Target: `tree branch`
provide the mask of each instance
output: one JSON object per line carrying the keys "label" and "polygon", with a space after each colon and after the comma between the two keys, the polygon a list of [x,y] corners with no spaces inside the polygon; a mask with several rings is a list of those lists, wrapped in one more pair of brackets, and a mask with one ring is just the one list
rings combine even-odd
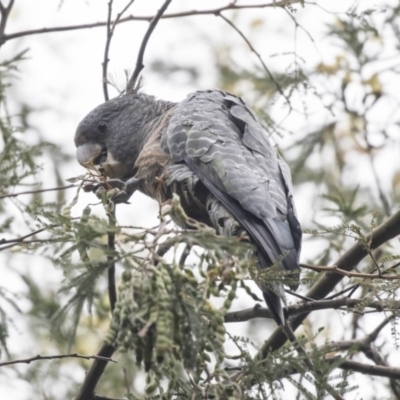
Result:
{"label": "tree branch", "polygon": [[114,310],[117,299],[117,295],[115,279],[115,226],[115,204],[112,210],[109,209],[107,213],[109,221],[109,227],[111,228],[107,235],[108,243],[108,253],[107,257],[108,269],[108,293],[111,312],[115,311]]}
{"label": "tree branch", "polygon": [[[378,365],[366,364],[350,360],[346,360],[342,362],[336,367],[345,370],[349,370],[360,373],[369,375],[376,376],[386,377],[392,379],[400,379],[400,368],[382,366]],[[340,356],[336,356],[325,360],[331,363],[335,363],[342,358]]]}
{"label": "tree branch", "polygon": [[107,81],[107,72],[109,59],[108,54],[109,56],[109,49],[111,44],[111,40],[113,35],[113,31],[111,28],[112,6],[113,0],[109,0],[108,4],[108,8],[106,28],[107,35],[105,47],[103,60],[102,67],[102,80],[103,92],[105,101],[109,100],[108,86]]}
{"label": "tree branch", "polygon": [[[400,368],[380,365],[367,364],[345,359],[340,356],[334,356],[332,357],[326,357],[321,360],[321,362],[325,362],[329,364],[334,364],[334,369],[350,370],[356,372],[373,376],[380,376],[396,380],[400,379]],[[304,359],[295,359],[279,368],[276,373],[272,378],[273,381],[281,380],[289,375],[300,374],[304,374]],[[333,343],[333,348],[342,348],[341,342]],[[253,376],[249,376],[248,379],[250,379],[253,385],[256,384]],[[317,351],[323,351],[326,346],[323,348],[318,348]],[[243,375],[244,371],[242,367],[240,375]]]}
{"label": "tree branch", "polygon": [[89,400],[94,399],[94,392],[98,382],[102,375],[108,363],[107,359],[110,359],[116,349],[113,346],[104,344],[98,352],[97,357],[102,357],[96,359],[87,373],[83,384],[80,391],[74,400]]}
{"label": "tree branch", "polygon": [[[268,8],[285,7],[290,4],[302,3],[303,0],[285,0],[281,1],[277,1],[261,4],[236,5],[232,2],[224,6],[206,10],[192,10],[183,12],[166,14],[161,17],[163,19],[168,19],[194,16],[209,15],[214,15],[217,13],[228,10],[259,9]],[[40,34],[44,34],[52,32],[59,32],[94,28],[107,26],[107,21],[103,22],[99,22],[90,24],[84,24],[61,27],[42,28],[18,32],[6,35],[1,39],[0,44],[10,40],[26,36]],[[123,23],[131,21],[143,21],[150,22],[155,16],[132,16],[121,18],[118,23]]]}
{"label": "tree branch", "polygon": [[[350,360],[345,360],[340,356],[335,356],[333,357],[325,358],[324,361],[330,364],[339,364],[334,367],[345,370],[351,370],[351,371],[374,376],[379,376],[388,378],[393,379],[400,379],[400,368],[391,367],[385,366],[381,366],[370,364],[366,364]],[[288,375],[292,375],[298,373],[304,373],[304,368],[301,364],[297,367],[294,367],[294,362],[289,365],[285,368],[280,369],[276,376],[274,380],[282,379]]]}
{"label": "tree branch", "polygon": [[308,269],[319,272],[331,272],[339,274],[344,276],[351,277],[370,279],[391,280],[400,280],[400,275],[373,274],[353,272],[341,269],[337,265],[329,266],[318,266],[307,264],[300,264],[300,267]]}
{"label": "tree branch", "polygon": [[290,100],[285,94],[282,89],[282,88],[273,75],[263,60],[261,56],[251,43],[240,29],[230,20],[224,16],[220,13],[216,13],[216,15],[223,19],[226,22],[239,34],[246,43],[251,51],[252,52],[254,53],[259,60],[262,66],[271,80],[273,81],[277,89],[281,95],[285,98],[288,103],[289,104],[290,104]]}
{"label": "tree branch", "polygon": [[16,364],[20,364],[22,363],[29,364],[34,361],[45,360],[58,359],[71,358],[75,358],[88,359],[86,360],[92,359],[109,362],[114,362],[115,364],[115,361],[108,357],[101,356],[97,355],[86,356],[77,354],[78,353],[75,353],[71,354],[58,355],[48,356],[44,356],[38,355],[30,358],[8,361],[0,363],[0,367],[5,366]]}
{"label": "tree branch", "polygon": [[[378,301],[374,300],[368,301],[364,299],[353,299],[346,297],[332,300],[320,300],[310,301],[293,305],[289,307],[285,308],[285,314],[289,317],[296,316],[314,311],[329,309],[338,309],[342,307],[346,307],[351,308],[356,306],[362,304],[364,308],[373,308],[380,312],[396,309],[400,309],[400,301]],[[264,318],[271,319],[272,317],[270,311],[265,307],[261,307],[258,303],[254,307],[238,311],[228,312],[225,316],[225,323],[244,322],[256,318]]]}
{"label": "tree branch", "polygon": [[111,24],[112,10],[112,6],[113,0],[110,0],[108,4],[108,13],[106,27],[107,25],[107,36],[102,67],[103,86],[103,90],[105,101],[109,100],[107,72],[109,59],[108,57],[109,53],[109,49],[111,44],[111,40],[116,26],[119,22],[122,16],[132,4],[133,4],[134,0],[130,0],[127,4],[117,16],[115,20]]}
{"label": "tree branch", "polygon": [[46,192],[53,191],[63,190],[71,188],[78,187],[79,185],[72,184],[70,185],[60,187],[45,189],[41,189],[29,191],[20,192],[11,194],[6,194],[0,195],[0,199],[16,197],[20,195],[30,194],[34,194]]}
{"label": "tree branch", "polygon": [[[386,242],[400,234],[400,210],[393,215],[378,227],[373,230],[373,232],[366,237],[367,242],[370,242],[370,249],[372,250],[377,248]],[[323,298],[328,295],[343,278],[343,276],[333,272],[326,272],[313,286],[305,296],[318,300]],[[343,270],[350,271],[355,268],[358,264],[368,253],[362,242],[357,242],[344,254],[334,263],[339,268]],[[282,347],[286,341],[286,337],[280,329],[276,329],[270,337],[264,344],[256,358],[264,358],[270,352]],[[293,330],[297,329],[308,315],[308,312],[297,316],[290,322]]]}
{"label": "tree branch", "polygon": [[137,58],[136,65],[135,69],[132,75],[127,84],[126,91],[128,93],[132,92],[136,85],[137,80],[141,72],[144,67],[143,61],[144,57],[144,53],[149,39],[160,19],[168,7],[172,0],[166,0],[155,16],[151,21],[149,26],[143,38],[139,51]]}
{"label": "tree branch", "polygon": [[5,31],[8,19],[9,16],[14,3],[14,0],[10,0],[8,6],[4,6],[2,2],[0,2],[0,12],[1,16],[0,25],[0,47],[5,43],[7,39],[6,38]]}

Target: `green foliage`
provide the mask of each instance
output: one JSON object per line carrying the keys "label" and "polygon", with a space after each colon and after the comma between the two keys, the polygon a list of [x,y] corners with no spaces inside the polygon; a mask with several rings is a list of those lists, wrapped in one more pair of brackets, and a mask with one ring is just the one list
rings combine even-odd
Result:
{"label": "green foliage", "polygon": [[[145,371],[155,370],[146,387],[146,393],[150,394],[156,389],[163,391],[160,381],[163,377],[169,380],[169,394],[182,383],[182,370],[190,371],[195,381],[201,380],[201,375],[207,371],[207,364],[214,358],[216,370],[220,370],[226,356],[223,347],[225,337],[224,316],[236,294],[237,285],[246,274],[248,263],[246,255],[250,247],[236,238],[227,240],[216,235],[214,230],[188,218],[180,206],[178,197],[173,199],[171,213],[188,224],[197,224],[197,230],[184,232],[161,243],[158,251],[151,260],[146,259],[132,270],[127,270],[123,273],[118,302],[113,313],[113,317],[107,337],[107,342],[126,351],[133,350],[139,365],[144,361]],[[189,266],[182,266],[176,261],[168,263],[157,255],[174,246],[176,254],[176,246],[183,242],[195,246],[201,246],[203,250],[194,268]],[[218,308],[212,305],[212,296],[225,297],[223,304]],[[162,239],[163,231],[155,236]],[[215,372],[215,378],[219,377],[219,373]]]}

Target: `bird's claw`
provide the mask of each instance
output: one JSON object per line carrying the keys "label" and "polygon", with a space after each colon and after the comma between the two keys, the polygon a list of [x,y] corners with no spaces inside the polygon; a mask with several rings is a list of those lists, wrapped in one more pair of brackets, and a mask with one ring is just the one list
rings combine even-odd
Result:
{"label": "bird's claw", "polygon": [[131,196],[132,195],[128,193],[124,190],[121,190],[112,197],[111,199],[114,204],[118,204],[123,203],[129,204],[129,202],[128,201]]}
{"label": "bird's claw", "polygon": [[125,182],[121,180],[117,179],[112,179],[105,181],[100,182],[96,184],[86,184],[83,188],[85,192],[94,192],[98,198],[102,199],[105,192],[112,192],[111,201],[116,204],[124,203],[128,203],[129,199],[138,187],[140,183],[140,180],[136,178],[131,178]]}

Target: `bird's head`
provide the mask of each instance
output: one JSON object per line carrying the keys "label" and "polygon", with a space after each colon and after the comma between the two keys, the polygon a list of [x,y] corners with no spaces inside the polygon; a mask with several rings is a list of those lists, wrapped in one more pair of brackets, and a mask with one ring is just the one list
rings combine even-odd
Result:
{"label": "bird's head", "polygon": [[111,178],[126,179],[134,175],[134,165],[146,139],[146,133],[145,126],[148,121],[149,97],[143,94],[136,93],[110,100],[100,105],[90,112],[78,125],[75,136],[75,144],[77,148],[77,160],[83,166],[90,169],[101,167],[105,175]]}

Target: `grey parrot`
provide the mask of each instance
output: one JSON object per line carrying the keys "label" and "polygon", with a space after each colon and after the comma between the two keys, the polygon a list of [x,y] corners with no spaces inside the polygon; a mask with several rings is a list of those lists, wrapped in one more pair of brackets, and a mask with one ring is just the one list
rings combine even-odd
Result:
{"label": "grey parrot", "polygon": [[[162,203],[171,199],[174,193],[178,194],[185,212],[191,217],[212,227],[221,235],[237,235],[245,230],[254,246],[259,268],[267,268],[280,260],[279,268],[291,274],[293,291],[297,288],[299,276],[299,257],[301,245],[301,231],[293,202],[289,167],[269,142],[265,131],[252,111],[241,98],[219,90],[196,91],[179,103],[158,100],[137,90],[132,93],[107,101],[93,110],[80,122],[75,135],[78,162],[86,167],[100,166],[103,172],[110,179],[106,183],[121,190],[112,198],[115,203],[126,202],[136,189]],[[263,282],[260,286],[267,304],[275,321],[282,326],[285,322],[281,300],[285,298],[282,284]]]}

